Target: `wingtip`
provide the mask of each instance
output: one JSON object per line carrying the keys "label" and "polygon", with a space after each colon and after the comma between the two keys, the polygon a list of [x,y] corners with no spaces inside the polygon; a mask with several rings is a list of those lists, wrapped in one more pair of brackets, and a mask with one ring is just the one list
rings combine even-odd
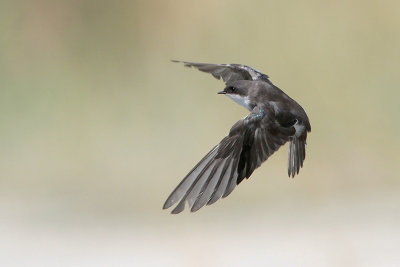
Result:
{"label": "wingtip", "polygon": [[192,207],[190,210],[191,213],[193,213],[199,210],[201,207]]}
{"label": "wingtip", "polygon": [[176,60],[172,59],[171,62],[176,63],[180,63],[184,64],[185,67],[191,68],[193,66],[189,65],[192,63],[186,61]]}
{"label": "wingtip", "polygon": [[218,195],[213,194],[210,199],[206,204],[208,206],[213,204],[222,197],[220,196],[216,196]]}
{"label": "wingtip", "polygon": [[172,192],[171,194],[166,200],[162,208],[163,209],[167,209],[174,205],[177,201],[173,196]]}
{"label": "wingtip", "polygon": [[179,214],[181,211],[175,209],[171,211],[171,214]]}
{"label": "wingtip", "polygon": [[200,197],[193,205],[190,211],[192,212],[192,213],[197,211],[203,207],[206,203],[207,202],[201,201],[200,202]]}
{"label": "wingtip", "polygon": [[185,201],[181,201],[171,212],[171,214],[177,214],[183,211],[185,207]]}
{"label": "wingtip", "polygon": [[163,206],[162,208],[163,210],[167,209],[172,205],[170,204],[166,201]]}

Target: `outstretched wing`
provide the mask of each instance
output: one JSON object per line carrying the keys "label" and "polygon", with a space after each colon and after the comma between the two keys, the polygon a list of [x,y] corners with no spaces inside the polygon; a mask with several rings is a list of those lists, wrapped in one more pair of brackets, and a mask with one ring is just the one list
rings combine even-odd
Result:
{"label": "outstretched wing", "polygon": [[222,197],[228,196],[239,183],[245,178],[249,178],[253,171],[258,167],[281,146],[286,143],[296,130],[292,127],[282,127],[275,120],[270,118],[274,114],[255,106],[255,109],[246,117],[235,124],[231,129],[228,135],[201,160],[186,176],[171,194],[166,201],[163,208],[166,209],[178,203],[171,213],[179,213],[184,210],[185,204],[187,201],[192,212],[196,211],[205,205],[212,204]]}
{"label": "outstretched wing", "polygon": [[209,73],[213,75],[217,79],[222,79],[226,84],[237,80],[262,80],[266,82],[270,83],[268,76],[251,67],[245,65],[237,64],[220,64],[198,63],[172,60],[172,62],[184,63],[185,67],[194,67],[201,71]]}

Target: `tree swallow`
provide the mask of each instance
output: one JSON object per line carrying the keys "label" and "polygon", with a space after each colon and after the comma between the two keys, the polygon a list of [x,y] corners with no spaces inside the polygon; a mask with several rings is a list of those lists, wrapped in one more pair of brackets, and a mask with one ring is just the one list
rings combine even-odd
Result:
{"label": "tree swallow", "polygon": [[257,168],[285,143],[289,141],[288,164],[288,174],[290,178],[298,174],[305,158],[305,153],[307,133],[311,131],[311,126],[306,113],[300,105],[272,83],[268,76],[249,66],[238,64],[213,64],[176,61],[172,62],[181,62],[187,67],[194,67],[201,71],[212,74],[215,78],[224,80],[226,86],[223,91],[217,93],[227,96],[250,111],[248,115],[234,124],[228,135],[205,156],[186,176],[169,196],[162,209],[169,208],[178,203],[172,211],[173,215],[184,211],[186,201],[193,213],[205,205],[211,205],[221,198],[227,197],[244,178],[249,178],[253,172]]}

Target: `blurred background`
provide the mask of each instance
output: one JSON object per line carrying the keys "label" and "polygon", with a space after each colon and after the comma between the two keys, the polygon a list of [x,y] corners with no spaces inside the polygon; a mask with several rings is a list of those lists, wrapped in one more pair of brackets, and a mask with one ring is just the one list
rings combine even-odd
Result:
{"label": "blurred background", "polygon": [[[400,77],[400,1],[210,1],[118,1],[88,0],[52,1],[48,0],[20,1],[2,0],[0,7],[0,266],[400,266],[400,178],[398,170],[400,161],[399,91]],[[160,208],[168,195],[198,160],[226,135],[233,124],[248,112],[227,98],[215,94],[225,85],[209,75],[170,62],[170,59],[217,63],[240,63],[252,66],[269,75],[271,80],[305,108],[312,124],[312,132],[309,136],[305,166],[294,180],[287,177],[287,145],[281,149],[228,197],[195,213],[186,211],[176,216]]]}

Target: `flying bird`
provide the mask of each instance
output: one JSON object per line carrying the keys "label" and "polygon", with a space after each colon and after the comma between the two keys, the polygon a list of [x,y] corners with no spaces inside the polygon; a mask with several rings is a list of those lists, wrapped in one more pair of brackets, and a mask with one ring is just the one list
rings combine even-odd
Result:
{"label": "flying bird", "polygon": [[167,209],[178,203],[171,213],[175,214],[184,211],[186,201],[191,211],[195,212],[205,205],[211,205],[221,198],[227,197],[244,178],[249,178],[253,172],[257,168],[285,143],[289,141],[288,164],[288,174],[290,178],[298,174],[306,155],[305,151],[306,147],[307,132],[311,132],[311,126],[306,113],[301,106],[270,81],[268,76],[249,66],[238,64],[218,64],[198,63],[172,60],[182,63],[187,67],[194,67],[201,71],[209,73],[218,79],[222,79],[225,83],[225,88],[217,93],[227,96],[250,111],[248,115],[234,124],[230,130],[228,135],[206,155],[199,162],[186,176],[169,196],[162,209]]}

